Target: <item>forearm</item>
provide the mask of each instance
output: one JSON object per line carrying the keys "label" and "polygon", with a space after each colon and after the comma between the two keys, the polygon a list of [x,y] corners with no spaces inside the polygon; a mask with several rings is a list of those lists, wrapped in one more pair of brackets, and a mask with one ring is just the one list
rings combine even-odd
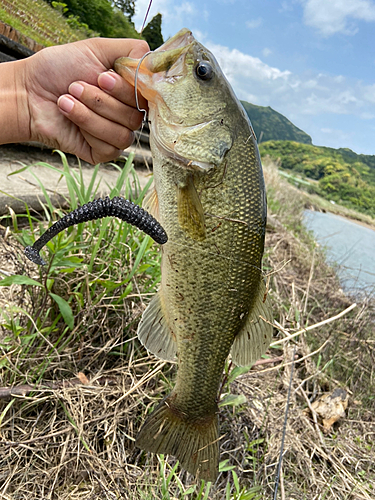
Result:
{"label": "forearm", "polygon": [[15,143],[30,140],[28,100],[24,80],[24,68],[26,63],[25,59],[20,61],[3,63],[0,64],[0,144]]}

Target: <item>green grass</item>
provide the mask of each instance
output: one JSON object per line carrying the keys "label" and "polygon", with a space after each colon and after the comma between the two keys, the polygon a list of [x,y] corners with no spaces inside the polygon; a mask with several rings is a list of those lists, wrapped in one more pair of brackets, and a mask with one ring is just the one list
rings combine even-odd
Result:
{"label": "green grass", "polygon": [[[20,285],[25,287],[33,308],[32,315],[18,305],[10,307],[3,311],[3,327],[14,335],[3,339],[2,347],[7,351],[16,350],[29,366],[28,381],[38,381],[42,378],[50,363],[58,357],[72,336],[77,336],[79,326],[77,321],[88,302],[94,310],[110,293],[112,309],[121,308],[124,300],[134,292],[133,276],[141,277],[143,293],[154,293],[160,280],[160,256],[151,239],[123,221],[107,218],[72,227],[61,233],[47,244],[45,259],[48,263],[47,267],[38,269],[38,277],[32,279],[24,275],[12,275],[0,281],[0,286]],[[92,200],[98,188],[98,165],[93,170],[92,179],[88,186],[84,185],[82,175],[70,169],[64,154],[60,153],[63,165],[62,171],[44,163],[45,168],[60,171],[64,178],[70,194],[68,202],[71,210]],[[15,236],[22,246],[31,245],[45,230],[45,226],[25,207],[27,214],[13,217],[13,228]],[[142,191],[132,168],[132,157],[120,171],[117,182],[110,192],[110,197],[122,194],[140,204],[147,188]],[[45,216],[52,222],[63,215],[62,211],[54,207],[46,190],[37,178],[46,199],[44,210]],[[46,360],[33,366],[29,351],[42,348],[42,344],[51,348]],[[20,228],[17,219],[26,217],[28,226]],[[12,175],[20,173],[28,167],[23,167]],[[136,181],[135,188],[130,187],[132,180]],[[6,358],[1,363],[6,366]]]}
{"label": "green grass", "polygon": [[[18,300],[9,302],[0,313],[0,367],[2,372],[0,385],[7,387],[28,384],[43,388],[47,381],[69,377],[69,373],[95,373],[104,366],[112,373],[128,363],[135,363],[138,374],[132,381],[133,385],[142,377],[145,352],[134,339],[134,331],[140,315],[142,302],[154,294],[160,281],[160,251],[151,239],[135,228],[117,219],[106,218],[68,228],[53,238],[41,252],[47,264],[44,268],[24,263],[22,253],[17,257],[20,271],[0,280],[0,288],[5,291],[18,290]],[[150,476],[135,486],[136,498],[190,499],[207,500],[218,493],[211,483],[197,482],[190,484],[182,479],[178,461],[171,465],[161,454],[152,467]],[[98,165],[93,169],[91,181],[85,186],[81,172],[71,169],[64,154],[60,152],[62,169],[43,163],[38,163],[46,168],[59,171],[68,188],[68,212],[93,199],[98,190]],[[3,216],[0,220],[2,226],[11,226],[13,235],[22,248],[32,244],[46,229],[46,223],[25,206],[25,214]],[[71,426],[80,446],[91,455],[99,443],[85,434],[75,404],[61,394],[55,399],[54,418]],[[228,459],[222,459],[220,470],[225,479],[221,490],[226,500],[260,500],[260,486],[244,486]],[[114,164],[119,171],[118,179],[109,196],[122,195],[140,205],[151,180],[143,190],[133,169],[131,156],[122,170]],[[230,383],[251,368],[231,370],[228,364],[220,405],[222,410],[233,414],[239,412],[247,400],[241,394],[231,394]],[[33,172],[33,168],[24,166],[11,175],[19,175],[28,168],[45,195],[44,216],[49,225],[66,213],[53,205],[48,192]],[[7,432],[11,407],[17,406],[16,414],[29,419],[30,405],[13,399],[0,412],[0,421]],[[157,400],[161,391],[168,392],[171,388],[171,376],[167,367],[153,378],[159,386]],[[32,407],[38,419],[38,401],[45,406],[52,397],[37,393]],[[101,412],[101,400],[91,403],[84,416],[87,421],[91,411]],[[141,422],[144,406],[137,403],[137,413],[132,416]],[[109,344],[103,356],[103,344]],[[151,357],[145,364],[155,364]],[[28,463],[25,457],[25,467],[34,468]],[[145,460],[143,452],[141,462]]]}
{"label": "green grass", "polygon": [[[7,252],[15,266],[11,273],[0,283],[0,354],[0,385],[8,387],[30,384],[35,388],[29,394],[0,401],[0,485],[9,477],[7,495],[19,499],[41,498],[50,490],[56,498],[103,499],[103,488],[116,499],[257,500],[272,497],[275,467],[280,449],[279,438],[285,409],[287,370],[270,364],[263,370],[234,367],[227,361],[220,398],[221,457],[219,480],[214,484],[196,481],[184,472],[173,457],[153,456],[134,448],[134,438],[146,414],[171,389],[176,368],[147,355],[134,336],[141,313],[160,282],[160,250],[147,235],[119,220],[106,218],[72,227],[59,234],[42,251],[47,267],[39,268],[24,261],[23,247],[32,244],[64,211],[53,206],[46,189],[41,185],[45,198],[43,221],[26,207],[24,214],[1,217],[0,224],[11,228]],[[363,306],[361,311],[297,340],[297,353],[301,357],[318,348],[328,339],[325,349],[296,366],[283,469],[286,498],[303,498],[309,500],[324,494],[328,500],[335,500],[352,488],[359,488],[360,493],[372,491],[375,479],[371,466],[373,455],[373,374],[374,356],[370,309]],[[284,229],[270,231],[267,237],[265,271],[272,271],[270,295],[277,321],[291,332],[324,319],[344,309],[350,301],[338,292],[337,280],[301,224],[302,198],[291,195],[289,184],[278,176],[276,169],[267,170],[268,197],[273,215]],[[306,405],[297,390],[301,383],[308,397],[330,390],[338,384],[352,391],[359,403],[350,407],[349,417],[355,422],[367,422],[365,435],[362,425],[345,421],[328,436],[317,438],[311,420],[302,412]],[[69,211],[93,199],[98,190],[98,167],[93,168],[91,181],[85,186],[80,170],[72,170],[61,152],[62,167],[59,171],[67,186]],[[147,188],[141,189],[130,159],[119,172],[118,179],[110,196],[123,195],[140,204]],[[290,345],[275,345],[267,356],[282,356],[290,360]],[[89,384],[61,384],[83,374]],[[339,469],[343,461],[351,476]],[[350,453],[351,463],[344,461]]]}
{"label": "green grass", "polygon": [[81,40],[89,36],[86,30],[73,29],[69,25],[66,18],[58,11],[42,0],[4,0],[0,7],[0,19],[22,33],[22,34],[31,38],[42,45],[47,46],[66,43]]}

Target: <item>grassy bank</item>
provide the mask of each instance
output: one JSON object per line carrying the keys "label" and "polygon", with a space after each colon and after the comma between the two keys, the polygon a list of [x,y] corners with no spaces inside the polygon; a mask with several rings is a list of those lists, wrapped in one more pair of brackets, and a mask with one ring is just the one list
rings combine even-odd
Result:
{"label": "grassy bank", "polygon": [[341,204],[325,198],[315,193],[310,192],[311,180],[308,183],[303,176],[294,174],[289,174],[278,167],[280,167],[278,162],[274,162],[267,154],[262,160],[266,170],[269,166],[272,170],[273,167],[277,168],[279,177],[286,179],[289,185],[287,189],[291,196],[296,197],[300,203],[299,209],[303,208],[324,212],[329,212],[363,224],[375,230],[375,220],[371,215],[357,211]]}
{"label": "grassy bank", "polygon": [[348,149],[343,148],[339,149],[302,144],[291,141],[269,141],[260,144],[260,151],[264,159],[268,157],[279,165],[285,175],[288,175],[289,179],[310,193],[316,193],[329,201],[342,205],[375,218],[375,156],[367,155],[359,155]]}
{"label": "grassy bank", "polygon": [[[160,254],[149,238],[119,221],[106,219],[70,229],[53,240],[44,255],[49,265],[44,270],[25,262],[21,248],[38,237],[47,227],[35,214],[26,213],[23,218],[14,214],[2,219],[0,268],[10,275],[0,283],[0,386],[0,418],[0,486],[4,499],[42,498],[79,499],[127,498],[132,499],[171,498],[246,500],[272,498],[293,356],[296,360],[293,378],[280,488],[287,499],[370,499],[374,497],[375,478],[374,461],[375,410],[373,369],[375,358],[374,305],[370,300],[359,304],[337,320],[330,319],[352,306],[352,300],[343,294],[333,270],[326,265],[324,256],[302,226],[303,196],[280,177],[275,167],[268,165],[265,170],[271,216],[267,237],[264,267],[276,320],[274,341],[263,361],[244,373],[228,363],[222,389],[220,415],[222,433],[220,475],[215,485],[198,482],[180,470],[173,458],[152,456],[134,448],[134,438],[146,414],[173,385],[175,366],[149,357],[134,335],[141,314],[160,281]],[[324,433],[321,418],[309,408],[324,394],[329,394],[338,388],[344,390],[350,400],[345,415]],[[71,209],[93,197],[97,180],[85,187],[66,163],[62,173],[69,187]],[[143,195],[131,166],[127,164],[113,190],[140,202]],[[45,215],[53,221],[63,213],[47,201]]]}
{"label": "grassy bank", "polygon": [[28,0],[3,0],[0,9],[0,16],[1,20],[42,45],[47,46],[66,43],[81,40],[89,36],[87,30],[81,29],[74,29],[68,23],[66,18],[58,10],[54,9],[43,0],[34,0],[31,2]]}

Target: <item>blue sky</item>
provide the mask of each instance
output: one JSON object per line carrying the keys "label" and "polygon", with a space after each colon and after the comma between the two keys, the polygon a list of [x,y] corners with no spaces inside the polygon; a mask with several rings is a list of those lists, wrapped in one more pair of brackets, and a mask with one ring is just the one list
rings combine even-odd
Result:
{"label": "blue sky", "polygon": [[[375,154],[375,0],[153,0],[148,21],[159,11],[163,16],[163,35],[165,40],[183,27],[191,29],[197,39],[214,53],[239,98],[263,106],[269,106],[283,114],[311,136],[314,144],[333,147],[347,147],[358,153]],[[140,29],[150,0],[136,0],[135,25]]]}

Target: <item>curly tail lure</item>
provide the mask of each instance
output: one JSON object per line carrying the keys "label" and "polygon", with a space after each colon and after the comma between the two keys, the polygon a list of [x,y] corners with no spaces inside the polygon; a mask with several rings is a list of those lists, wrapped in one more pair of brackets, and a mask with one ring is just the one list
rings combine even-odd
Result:
{"label": "curly tail lure", "polygon": [[29,260],[39,265],[46,265],[46,263],[39,254],[40,250],[55,236],[63,230],[71,226],[79,223],[111,216],[117,217],[133,225],[143,231],[160,244],[166,243],[168,239],[166,232],[156,219],[139,206],[124,198],[118,197],[111,199],[107,196],[104,200],[100,198],[90,202],[74,210],[55,223],[31,246],[25,247],[25,254]]}

